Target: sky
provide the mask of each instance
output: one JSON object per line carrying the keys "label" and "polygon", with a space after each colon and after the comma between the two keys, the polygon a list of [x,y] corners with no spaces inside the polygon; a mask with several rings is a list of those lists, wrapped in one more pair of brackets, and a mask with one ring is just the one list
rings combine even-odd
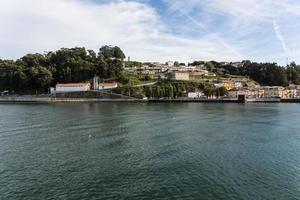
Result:
{"label": "sky", "polygon": [[300,63],[300,16],[300,0],[295,0],[1,0],[0,5],[0,59],[16,59],[28,53],[43,53],[49,51],[54,51],[63,47],[69,48],[77,46],[97,51],[103,45],[115,45],[122,48],[126,56],[130,56],[131,60],[144,61],[157,61],[161,62],[170,61],[190,62],[196,60],[234,61],[249,60],[257,62],[276,62],[283,66],[289,61]]}

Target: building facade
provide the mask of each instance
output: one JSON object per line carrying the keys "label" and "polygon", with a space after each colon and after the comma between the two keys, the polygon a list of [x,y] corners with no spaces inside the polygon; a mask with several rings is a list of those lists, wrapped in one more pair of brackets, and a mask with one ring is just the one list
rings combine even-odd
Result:
{"label": "building facade", "polygon": [[205,96],[203,92],[189,92],[188,94],[188,98],[192,98],[195,99],[200,98]]}
{"label": "building facade", "polygon": [[88,91],[92,88],[91,87],[90,83],[68,83],[60,84],[60,83],[56,85],[56,87],[51,89],[51,93],[57,93],[74,92],[83,92]]}
{"label": "building facade", "polygon": [[284,96],[284,87],[278,86],[266,86],[261,88],[264,90],[264,98],[283,98]]}
{"label": "building facade", "polygon": [[108,90],[113,89],[118,87],[118,84],[114,82],[115,83],[99,83],[98,86],[98,90]]}
{"label": "building facade", "polygon": [[190,73],[188,72],[184,72],[174,71],[176,72],[172,72],[171,75],[170,73],[171,77],[170,76],[171,80],[178,80],[189,81],[190,79]]}

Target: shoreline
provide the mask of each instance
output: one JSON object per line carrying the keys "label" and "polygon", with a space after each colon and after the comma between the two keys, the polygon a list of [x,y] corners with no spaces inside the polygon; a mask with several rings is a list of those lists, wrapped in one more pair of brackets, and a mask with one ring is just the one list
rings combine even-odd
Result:
{"label": "shoreline", "polygon": [[149,99],[145,100],[141,99],[111,99],[89,98],[63,98],[43,97],[0,97],[0,104],[3,103],[72,103],[99,102],[119,102],[142,103],[300,103],[300,99],[282,99],[276,98],[256,99],[247,99],[243,101],[244,100],[232,99]]}

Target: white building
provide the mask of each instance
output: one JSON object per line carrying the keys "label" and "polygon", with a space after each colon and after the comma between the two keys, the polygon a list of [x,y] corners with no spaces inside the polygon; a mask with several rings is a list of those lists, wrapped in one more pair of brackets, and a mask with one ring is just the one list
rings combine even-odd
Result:
{"label": "white building", "polygon": [[173,61],[170,61],[166,62],[166,66],[167,65],[170,67],[174,66],[174,62]]}
{"label": "white building", "polygon": [[194,98],[194,99],[203,97],[204,95],[204,93],[200,92],[189,92],[188,94],[188,98]]}
{"label": "white building", "polygon": [[235,88],[242,88],[243,86],[242,82],[238,81],[236,81],[235,84]]}
{"label": "white building", "polygon": [[99,83],[98,86],[98,90],[106,90],[113,89],[118,87],[118,85],[115,81],[114,83]]}
{"label": "white building", "polygon": [[184,72],[174,71],[176,72],[172,72],[171,75],[171,80],[181,80],[186,81],[190,80],[190,73],[188,72]]}
{"label": "white building", "polygon": [[90,83],[67,83],[63,84],[57,84],[55,88],[52,88],[50,89],[52,94],[57,93],[74,92],[80,92],[89,91],[91,86]]}

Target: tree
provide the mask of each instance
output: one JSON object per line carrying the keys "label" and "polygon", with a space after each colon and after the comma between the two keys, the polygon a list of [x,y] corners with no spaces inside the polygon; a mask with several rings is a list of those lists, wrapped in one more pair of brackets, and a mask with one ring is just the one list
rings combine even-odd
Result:
{"label": "tree", "polygon": [[205,64],[205,62],[203,61],[195,61],[192,63],[187,64],[190,66],[197,66]]}
{"label": "tree", "polygon": [[125,55],[122,50],[118,47],[117,46],[113,47],[109,46],[104,46],[99,49],[98,58],[103,64],[104,62],[106,66],[108,66],[109,75],[108,76],[117,78],[118,77],[119,77],[123,69],[123,60],[125,59]]}
{"label": "tree", "polygon": [[81,82],[91,80],[96,74],[101,78],[119,78],[123,69],[123,60],[125,56],[122,50],[118,47],[103,46],[99,50],[98,54],[92,50],[87,50],[83,47],[67,48],[62,48],[54,52],[48,52],[44,54],[28,54],[15,61],[5,60],[0,60],[0,88],[6,88],[16,90],[26,90],[28,91],[33,90],[44,91],[49,87],[54,85],[58,82],[62,83],[71,82]]}
{"label": "tree", "polygon": [[295,62],[291,62],[293,63],[290,63],[287,67],[286,71],[288,79],[289,82],[292,83],[296,84],[300,84],[300,66],[297,66]]}
{"label": "tree", "polygon": [[155,88],[154,86],[154,97],[159,98],[161,97],[161,90],[160,86],[156,86]]}
{"label": "tree", "polygon": [[131,61],[126,61],[124,62],[125,66],[125,67],[129,68],[136,67],[141,67],[142,65],[142,63],[141,62]]}
{"label": "tree", "polygon": [[208,71],[213,71],[214,67],[214,64],[211,62],[207,62],[205,63],[205,67],[206,67]]}
{"label": "tree", "polygon": [[153,91],[151,86],[147,87],[146,87],[145,91],[146,97],[151,98],[153,97]]}
{"label": "tree", "polygon": [[109,46],[106,45],[106,46],[101,47],[99,50],[98,56],[101,58],[105,59],[103,60],[116,59],[123,60],[125,59],[125,55],[122,50],[118,47],[117,46],[113,47]]}
{"label": "tree", "polygon": [[172,85],[170,83],[167,88],[166,97],[171,98],[175,97],[174,96],[174,90]]}
{"label": "tree", "polygon": [[204,93],[207,97],[211,97],[215,95],[216,91],[217,90],[213,87],[208,87],[204,89]]}
{"label": "tree", "polygon": [[222,87],[218,88],[218,96],[219,94],[222,98],[223,97],[228,94],[228,92],[226,88],[225,87]]}

